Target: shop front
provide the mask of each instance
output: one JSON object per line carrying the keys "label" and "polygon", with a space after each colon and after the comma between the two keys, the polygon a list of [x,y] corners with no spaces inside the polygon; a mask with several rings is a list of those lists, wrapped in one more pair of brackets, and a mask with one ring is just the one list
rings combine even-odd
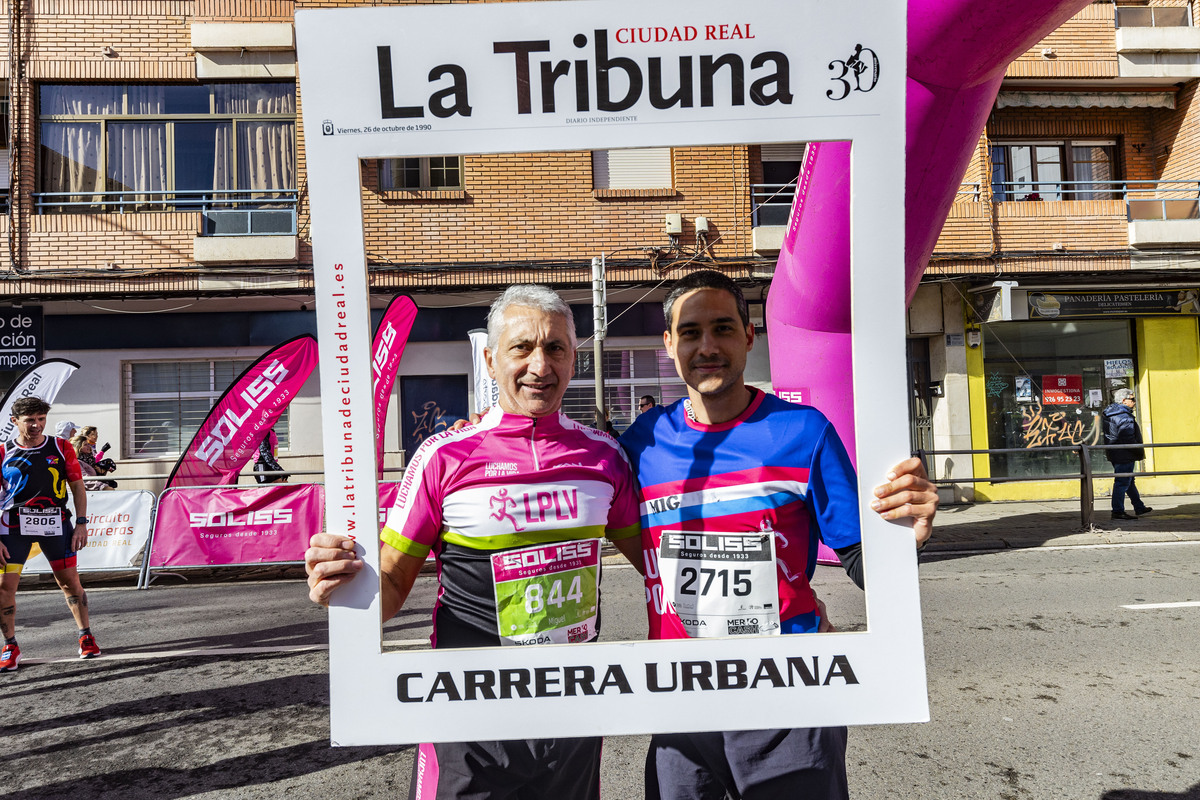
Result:
{"label": "shop front", "polygon": [[[1126,388],[1135,391],[1139,420],[1147,442],[1200,442],[1200,301],[1200,291],[1186,287],[1157,290],[1104,289],[1086,290],[1012,290],[1011,319],[983,323],[968,331],[967,355],[973,449],[1015,449],[1018,451],[974,456],[976,477],[1039,478],[1037,482],[981,483],[976,486],[977,500],[1078,498],[1081,452],[1054,448],[1104,444],[1101,416],[1116,390]],[[1200,468],[1200,448],[1153,449],[1140,469],[1164,471]],[[1145,492],[1157,494],[1200,491],[1200,476],[1172,476],[1139,480]],[[1112,471],[1102,451],[1090,452],[1091,469],[1096,472]],[[1099,479],[1094,487],[1098,495],[1109,492],[1112,482]]]}

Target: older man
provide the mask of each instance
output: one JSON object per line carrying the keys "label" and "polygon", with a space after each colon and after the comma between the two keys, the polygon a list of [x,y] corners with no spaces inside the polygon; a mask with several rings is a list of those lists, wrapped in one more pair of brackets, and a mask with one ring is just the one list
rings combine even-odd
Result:
{"label": "older man", "polygon": [[[613,438],[567,419],[559,407],[574,372],[576,340],[570,308],[546,287],[521,285],[509,288],[490,308],[485,362],[499,389],[499,402],[476,425],[430,437],[417,451],[406,471],[401,492],[381,534],[381,583],[383,616],[387,620],[401,609],[430,550],[438,558],[441,589],[434,613],[434,647],[482,647],[509,644],[588,641],[596,637],[598,617],[599,539],[607,536],[632,562],[641,563],[637,501],[630,466]],[[600,738],[582,738],[422,745],[423,783],[414,780],[409,797],[424,799],[496,797],[598,799]],[[311,599],[325,605],[342,582],[352,579],[363,567],[348,538],[323,533],[313,537],[306,557]],[[502,554],[555,548],[562,542],[582,542],[583,562],[565,573],[550,566],[508,604]]]}
{"label": "older man", "polygon": [[[848,456],[832,424],[815,408],[788,403],[744,384],[744,369],[755,338],[743,293],[729,277],[706,269],[677,281],[664,303],[666,348],[688,390],[688,398],[642,413],[620,440],[631,456],[641,488],[649,625],[651,638],[804,633],[827,629],[822,608],[810,585],[819,538],[836,550],[853,581],[863,586],[857,480]],[[721,800],[727,796],[755,800],[845,800],[848,794],[845,764],[846,728],[842,727],[654,735],[647,761],[646,797],[655,800]],[[876,492],[870,507],[887,519],[912,518],[918,546],[929,537],[938,499],[917,458],[899,463]],[[753,541],[764,555],[756,562],[738,561],[733,581],[713,582],[712,574],[726,574],[724,552],[678,548],[666,534],[681,531]],[[710,579],[698,593],[703,574]]]}

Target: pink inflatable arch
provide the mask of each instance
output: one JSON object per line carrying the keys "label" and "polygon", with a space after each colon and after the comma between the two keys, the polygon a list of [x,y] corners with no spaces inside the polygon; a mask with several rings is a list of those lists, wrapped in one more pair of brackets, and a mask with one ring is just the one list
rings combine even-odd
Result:
{"label": "pink inflatable arch", "polygon": [[[1032,3],[1027,0],[909,0],[907,31],[905,300],[912,300],[993,103],[1008,64],[1088,4],[1091,0],[1048,0]],[[796,204],[767,304],[767,330],[770,343],[772,383],[777,393],[798,392],[803,402],[818,407],[831,419],[854,459],[853,398],[849,264],[850,146],[842,142],[809,146],[798,183]],[[821,544],[819,561],[837,564],[836,554]]]}
{"label": "pink inflatable arch", "polygon": [[[909,0],[906,133],[906,302],[914,295],[992,106],[1007,65],[1088,4],[1090,0],[1048,0],[1032,3],[1027,0]],[[851,365],[849,263],[850,147],[842,142],[809,147],[798,185],[796,206],[767,303],[767,329],[770,343],[772,381],[777,392],[799,392],[804,402],[820,408],[832,421],[854,457],[854,440]]]}

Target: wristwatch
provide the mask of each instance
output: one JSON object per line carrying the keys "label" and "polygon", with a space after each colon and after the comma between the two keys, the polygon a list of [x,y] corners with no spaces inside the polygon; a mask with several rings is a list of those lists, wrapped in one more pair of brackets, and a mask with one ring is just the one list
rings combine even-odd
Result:
{"label": "wristwatch", "polygon": [[89,521],[87,517],[83,516],[75,517],[75,524],[88,524]]}

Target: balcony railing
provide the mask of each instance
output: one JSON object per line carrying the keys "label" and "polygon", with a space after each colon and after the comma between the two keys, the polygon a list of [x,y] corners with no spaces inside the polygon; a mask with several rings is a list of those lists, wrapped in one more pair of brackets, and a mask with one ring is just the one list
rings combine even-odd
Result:
{"label": "balcony railing", "polygon": [[973,183],[964,182],[960,184],[955,196],[955,202],[978,202],[981,198],[981,184],[977,182]]}
{"label": "balcony railing", "polygon": [[184,191],[169,191],[61,192],[33,194],[36,213],[134,213],[164,211],[201,212],[204,220],[202,234],[215,236],[238,235],[296,235],[297,190],[206,190]]}
{"label": "balcony railing", "polygon": [[752,226],[787,226],[796,188],[796,181],[784,184],[753,184],[751,188],[752,212]]}
{"label": "balcony railing", "polygon": [[1115,7],[1115,24],[1117,28],[1142,27],[1184,27],[1191,26],[1187,7]]}
{"label": "balcony railing", "polygon": [[[1188,219],[1196,216],[1178,216],[1185,213],[1187,208],[1195,209],[1197,200],[1200,196],[1200,180],[1186,180],[1137,181],[1133,180],[1115,181],[1074,181],[994,182],[991,187],[996,201],[1126,200],[1129,219]],[[1170,216],[1143,216],[1154,213],[1153,208],[1168,209],[1173,209]]]}

